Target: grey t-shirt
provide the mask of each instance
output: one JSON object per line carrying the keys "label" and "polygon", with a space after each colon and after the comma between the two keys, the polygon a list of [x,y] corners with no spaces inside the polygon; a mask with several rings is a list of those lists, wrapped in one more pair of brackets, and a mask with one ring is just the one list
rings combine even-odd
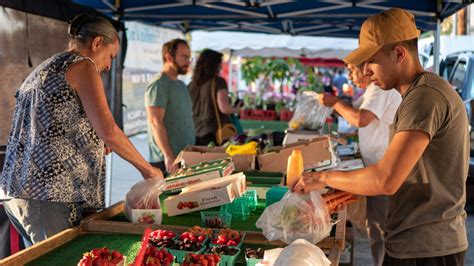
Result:
{"label": "grey t-shirt", "polygon": [[[145,102],[146,106],[160,107],[165,109],[164,124],[167,131],[169,144],[175,156],[188,145],[195,144],[194,124],[192,114],[192,102],[186,85],[181,80],[171,80],[166,74],[162,74],[157,79],[148,86],[145,95]],[[150,151],[150,162],[159,162],[164,160],[164,155],[153,138],[150,124],[148,121],[148,140]]]}
{"label": "grey t-shirt", "polygon": [[460,98],[447,81],[432,73],[427,72],[420,75],[404,95],[391,127],[391,135],[404,131],[418,130],[428,133],[430,141],[422,156],[398,191],[390,197],[386,241],[385,245],[387,253],[391,256],[399,259],[444,256],[467,250],[467,240],[465,224],[466,214],[464,210],[466,190],[465,184],[468,172],[469,152],[468,120],[465,108]]}

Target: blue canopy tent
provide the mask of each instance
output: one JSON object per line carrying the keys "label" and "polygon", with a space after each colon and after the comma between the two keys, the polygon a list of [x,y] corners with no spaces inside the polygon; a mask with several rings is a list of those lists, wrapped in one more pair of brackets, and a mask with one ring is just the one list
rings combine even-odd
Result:
{"label": "blue canopy tent", "polygon": [[362,23],[367,17],[393,7],[400,7],[408,10],[416,16],[416,22],[419,28],[423,31],[435,30],[435,71],[439,64],[439,37],[440,21],[472,2],[472,0],[427,0],[407,1],[385,0],[344,0],[282,1],[253,0],[243,1],[167,1],[145,0],[72,0],[76,3],[94,8],[103,13],[119,20],[136,20],[155,25],[179,30],[185,33],[194,30],[223,31],[240,31],[313,36],[346,37],[357,37]]}

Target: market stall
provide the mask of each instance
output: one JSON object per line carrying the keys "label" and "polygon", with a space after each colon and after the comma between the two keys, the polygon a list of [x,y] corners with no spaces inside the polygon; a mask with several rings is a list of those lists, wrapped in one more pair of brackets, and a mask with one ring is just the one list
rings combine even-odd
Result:
{"label": "market stall", "polygon": [[[138,252],[140,247],[141,237],[145,228],[162,229],[171,231],[180,234],[196,224],[190,223],[178,225],[170,223],[165,217],[162,225],[133,224],[127,221],[118,221],[123,212],[124,204],[120,202],[99,213],[93,215],[83,220],[81,226],[66,230],[42,242],[5,259],[0,261],[0,265],[18,265],[22,264],[31,265],[75,265],[80,259],[83,253],[88,251],[95,247],[100,248],[106,246],[110,249],[118,250],[127,257],[127,263],[131,263]],[[329,236],[317,244],[327,255],[332,265],[339,265],[340,254],[344,250],[346,229],[346,208],[337,213],[338,222]],[[252,248],[270,249],[285,246],[285,243],[277,241],[269,242],[259,231],[238,231],[245,235],[241,249]],[[241,252],[236,259],[236,265],[246,265],[245,252]],[[180,221],[192,221],[191,214]],[[250,226],[249,222],[239,226]]]}

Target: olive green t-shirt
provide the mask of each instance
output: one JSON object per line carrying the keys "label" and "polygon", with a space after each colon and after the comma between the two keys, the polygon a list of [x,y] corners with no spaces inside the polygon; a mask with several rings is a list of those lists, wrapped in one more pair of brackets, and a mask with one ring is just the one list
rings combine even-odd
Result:
{"label": "olive green t-shirt", "polygon": [[389,212],[387,222],[386,251],[390,256],[401,259],[444,256],[467,250],[467,240],[465,224],[466,214],[464,210],[469,157],[469,142],[467,113],[461,99],[449,83],[435,74],[426,72],[420,75],[404,95],[391,127],[391,137],[398,132],[416,130],[425,132],[429,135],[430,141],[426,149],[412,171],[396,193],[389,198]]}
{"label": "olive green t-shirt", "polygon": [[[188,145],[191,145],[195,143],[194,125],[192,115],[192,102],[187,87],[182,81],[169,79],[167,75],[162,73],[147,87],[145,95],[145,102],[146,106],[159,107],[165,109],[164,123],[167,133],[170,147],[175,156]],[[151,128],[151,124],[147,120],[148,132],[148,140],[150,156],[150,162],[159,162],[164,160],[164,155],[153,138]]]}

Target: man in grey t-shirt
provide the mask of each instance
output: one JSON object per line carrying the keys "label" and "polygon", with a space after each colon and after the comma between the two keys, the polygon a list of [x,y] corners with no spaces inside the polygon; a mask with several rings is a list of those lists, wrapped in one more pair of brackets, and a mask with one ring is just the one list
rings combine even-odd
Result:
{"label": "man in grey t-shirt", "polygon": [[368,76],[374,84],[385,90],[395,88],[402,96],[402,101],[396,113],[391,130],[392,139],[383,158],[377,164],[359,170],[344,172],[331,172],[305,173],[293,190],[299,192],[305,192],[326,186],[361,195],[390,195],[386,228],[384,265],[463,265],[468,244],[465,225],[466,214],[464,210],[469,156],[469,141],[467,113],[460,98],[447,82],[435,74],[424,72],[418,58],[417,43],[419,32],[416,28],[414,16],[405,10],[394,8],[367,19],[362,25],[359,40],[359,48],[352,52],[346,59],[356,64],[364,63],[364,74]]}
{"label": "man in grey t-shirt", "polygon": [[186,74],[189,67],[191,54],[188,44],[183,39],[175,39],[163,44],[162,53],[164,65],[161,73],[156,80],[151,83],[148,87],[145,94],[145,101],[147,114],[148,136],[148,141],[150,152],[150,161],[154,166],[170,173],[174,172],[175,167],[173,163],[178,153],[188,145],[192,145],[195,141],[194,126],[192,112],[192,102],[187,87],[182,81],[178,80],[178,75],[182,75]]}

